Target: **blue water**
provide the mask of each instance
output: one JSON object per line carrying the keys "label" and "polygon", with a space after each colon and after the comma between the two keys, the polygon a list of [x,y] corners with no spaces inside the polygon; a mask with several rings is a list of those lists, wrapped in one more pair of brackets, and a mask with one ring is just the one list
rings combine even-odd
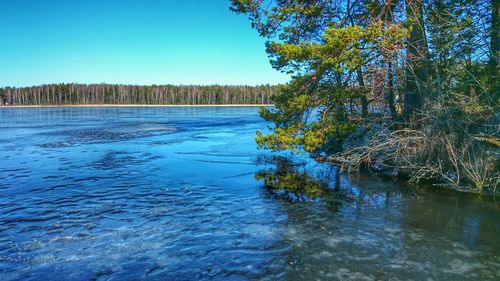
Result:
{"label": "blue water", "polygon": [[[0,280],[346,280],[500,280],[500,207],[494,198],[419,187],[368,177],[351,178],[338,174],[337,168],[324,164],[317,164],[303,157],[272,153],[257,149],[254,142],[255,130],[266,130],[267,124],[260,119],[255,107],[102,107],[92,108],[0,108]],[[319,192],[306,192],[306,196],[269,186],[260,176],[263,172],[279,180],[288,180],[290,175],[299,175],[298,187]]]}

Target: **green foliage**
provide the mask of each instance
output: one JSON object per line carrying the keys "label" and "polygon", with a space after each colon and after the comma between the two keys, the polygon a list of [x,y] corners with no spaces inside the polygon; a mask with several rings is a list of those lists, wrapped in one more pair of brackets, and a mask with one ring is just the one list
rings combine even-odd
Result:
{"label": "green foliage", "polygon": [[322,32],[322,37],[320,41],[302,41],[298,43],[294,43],[271,41],[268,45],[267,52],[275,59],[271,62],[275,68],[292,73],[296,72],[300,75],[300,71],[296,71],[298,66],[306,66],[308,72],[314,72],[317,74],[324,74],[328,72],[339,74],[347,73],[366,66],[367,62],[371,60],[386,59],[394,52],[404,47],[404,42],[408,35],[408,30],[399,24],[386,24],[379,20],[373,22],[366,26],[353,25],[349,25],[341,27],[334,25],[326,27]]}
{"label": "green foliage", "polygon": [[[274,69],[294,75],[290,83],[280,88],[280,94],[274,97],[275,109],[261,109],[261,117],[274,123],[269,134],[257,133],[257,144],[264,149],[331,153],[342,149],[342,142],[359,126],[365,127],[372,123],[392,124],[391,128],[420,131],[423,135],[445,133],[443,139],[450,140],[450,146],[459,148],[477,141],[477,135],[486,136],[490,139],[499,139],[498,121],[500,42],[499,1],[485,0],[376,1],[312,0],[232,0],[232,11],[248,15],[253,27],[269,41],[265,44]],[[421,163],[430,163],[442,156],[431,150],[417,166],[417,171],[422,171]],[[443,163],[452,163],[450,155],[445,155],[439,167],[449,172]],[[412,155],[409,159],[419,157]]]}
{"label": "green foliage", "polygon": [[[274,68],[295,75],[289,84],[281,88],[281,93],[274,98],[275,110],[263,109],[260,116],[276,125],[268,136],[258,131],[256,141],[260,147],[275,150],[285,149],[297,152],[301,150],[309,152],[320,150],[327,145],[331,148],[333,139],[338,146],[332,150],[340,150],[339,144],[356,126],[355,115],[360,114],[352,111],[348,117],[345,111],[346,102],[356,99],[365,99],[368,91],[355,77],[356,71],[366,68],[375,61],[383,61],[388,59],[392,53],[403,48],[408,32],[401,24],[376,20],[354,24],[335,22],[329,13],[330,9],[339,9],[343,7],[331,1],[305,1],[302,5],[294,1],[283,1],[277,6],[270,5],[266,10],[261,1],[233,1],[233,11],[248,14],[254,25],[265,37],[277,39],[267,42],[267,50]],[[369,12],[362,7],[361,12]]]}

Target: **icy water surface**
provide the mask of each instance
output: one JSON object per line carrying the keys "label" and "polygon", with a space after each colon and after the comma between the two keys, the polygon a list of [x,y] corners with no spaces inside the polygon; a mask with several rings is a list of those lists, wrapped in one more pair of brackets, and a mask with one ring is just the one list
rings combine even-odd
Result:
{"label": "icy water surface", "polygon": [[368,280],[500,280],[500,208],[494,198],[405,186],[386,180],[367,178],[350,179],[338,175],[336,168],[303,160],[291,162],[268,152],[257,150],[253,139],[256,129],[265,129],[266,125],[258,116],[257,108],[169,107],[139,107],[135,108],[58,108],[0,109],[0,280]]}

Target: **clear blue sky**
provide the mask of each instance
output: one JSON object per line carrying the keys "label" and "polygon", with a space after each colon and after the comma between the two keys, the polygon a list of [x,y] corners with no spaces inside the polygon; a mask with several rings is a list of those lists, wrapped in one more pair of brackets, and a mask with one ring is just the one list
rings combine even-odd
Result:
{"label": "clear blue sky", "polygon": [[288,81],[288,77],[272,69],[265,52],[264,40],[251,27],[245,16],[232,13],[229,9],[229,0],[0,0],[0,86],[27,86],[45,83],[66,83],[71,82],[88,83],[165,84],[276,84]]}

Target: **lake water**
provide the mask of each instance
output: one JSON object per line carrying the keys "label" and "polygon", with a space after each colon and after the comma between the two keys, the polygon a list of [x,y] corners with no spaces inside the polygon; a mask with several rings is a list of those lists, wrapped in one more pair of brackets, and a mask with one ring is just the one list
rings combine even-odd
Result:
{"label": "lake water", "polygon": [[296,157],[290,162],[287,154],[276,155],[256,148],[254,141],[255,130],[267,128],[254,107],[104,107],[98,108],[0,108],[0,280],[312,280],[500,280],[500,208],[495,198],[413,186],[369,177],[350,178],[339,174],[335,167]]}

